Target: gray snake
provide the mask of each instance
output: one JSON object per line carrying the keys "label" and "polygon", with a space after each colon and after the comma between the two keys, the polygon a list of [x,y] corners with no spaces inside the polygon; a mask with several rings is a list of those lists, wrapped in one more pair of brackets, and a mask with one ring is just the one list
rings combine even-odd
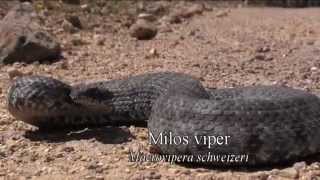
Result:
{"label": "gray snake", "polygon": [[[129,125],[139,122],[147,122],[149,131],[153,138],[174,136],[178,142],[171,143],[158,141],[152,145],[159,149],[160,154],[204,156],[209,153],[222,155],[247,154],[249,158],[246,165],[276,164],[315,154],[320,152],[320,100],[317,96],[307,92],[287,87],[275,86],[256,86],[216,90],[203,87],[197,79],[186,74],[167,72],[138,75],[123,79],[76,84],[72,86],[52,78],[41,76],[25,76],[17,78],[10,87],[7,100],[9,112],[18,119],[41,128],[64,128],[73,126]],[[222,144],[215,143],[210,147],[206,144],[195,140],[194,136],[229,137],[229,142]],[[205,164],[222,165],[228,164],[224,162],[204,162]],[[187,141],[180,142],[178,137],[187,137]]]}

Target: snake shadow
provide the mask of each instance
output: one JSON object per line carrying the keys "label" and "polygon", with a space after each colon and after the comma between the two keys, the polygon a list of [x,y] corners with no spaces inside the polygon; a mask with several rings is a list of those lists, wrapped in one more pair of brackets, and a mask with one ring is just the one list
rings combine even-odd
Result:
{"label": "snake shadow", "polygon": [[31,131],[26,131],[24,135],[27,138],[32,141],[43,141],[51,143],[65,142],[75,140],[84,140],[95,139],[100,142],[104,144],[119,144],[124,143],[130,141],[135,138],[130,132],[128,128],[126,127],[119,127],[105,126],[103,127],[94,127],[79,129],[67,129],[56,131],[37,130]]}

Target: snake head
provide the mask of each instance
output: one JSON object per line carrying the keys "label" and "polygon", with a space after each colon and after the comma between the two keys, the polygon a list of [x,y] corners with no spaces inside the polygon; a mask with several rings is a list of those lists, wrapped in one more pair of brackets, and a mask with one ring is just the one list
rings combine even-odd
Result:
{"label": "snake head", "polygon": [[110,102],[112,99],[113,98],[113,94],[109,91],[98,87],[89,87],[78,86],[74,87],[73,87],[70,94],[71,99],[75,102],[84,106],[96,109],[110,110],[111,108]]}

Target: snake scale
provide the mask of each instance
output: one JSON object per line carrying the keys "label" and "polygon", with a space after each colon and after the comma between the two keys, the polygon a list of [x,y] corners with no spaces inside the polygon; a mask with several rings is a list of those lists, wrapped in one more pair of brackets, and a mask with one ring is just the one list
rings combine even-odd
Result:
{"label": "snake scale", "polygon": [[[209,153],[218,154],[248,154],[249,159],[246,165],[274,164],[286,162],[319,153],[320,149],[320,98],[308,92],[287,87],[277,86],[254,86],[224,89],[211,89],[203,87],[200,81],[186,74],[169,72],[149,73],[115,80],[76,84],[71,86],[59,80],[42,76],[25,76],[17,78],[10,87],[7,100],[9,112],[18,119],[41,128],[63,128],[76,126],[129,125],[141,122],[147,122],[149,131],[155,138],[169,135],[175,137],[214,136],[230,137],[229,142],[223,145],[215,145],[209,149],[207,144],[198,142],[193,138],[188,139],[188,143],[156,143],[152,145],[159,149],[161,154],[190,155],[205,155]],[[210,165],[223,165],[227,163],[215,162],[203,162]]]}

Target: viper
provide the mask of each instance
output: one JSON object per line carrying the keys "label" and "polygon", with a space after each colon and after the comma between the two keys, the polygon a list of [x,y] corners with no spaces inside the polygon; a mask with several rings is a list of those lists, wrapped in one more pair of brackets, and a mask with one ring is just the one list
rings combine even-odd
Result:
{"label": "viper", "polygon": [[[173,136],[188,137],[188,143],[173,144],[167,143],[152,143],[161,154],[176,155],[205,155],[209,153],[221,155],[235,155],[244,154],[248,155],[247,165],[274,164],[286,162],[312,155],[320,152],[320,101],[319,97],[308,92],[292,88],[280,86],[254,86],[220,89],[212,89],[203,87],[200,81],[193,77],[182,73],[166,72],[149,73],[126,78],[70,85],[54,78],[39,76],[23,76],[15,79],[9,90],[7,102],[9,112],[18,119],[43,129],[60,129],[78,126],[130,125],[140,123],[146,123],[149,131],[155,137],[169,133]],[[230,137],[227,145],[215,145],[209,149],[208,144],[199,143],[193,137],[212,136]],[[210,165],[226,165],[222,162],[203,162]]]}

